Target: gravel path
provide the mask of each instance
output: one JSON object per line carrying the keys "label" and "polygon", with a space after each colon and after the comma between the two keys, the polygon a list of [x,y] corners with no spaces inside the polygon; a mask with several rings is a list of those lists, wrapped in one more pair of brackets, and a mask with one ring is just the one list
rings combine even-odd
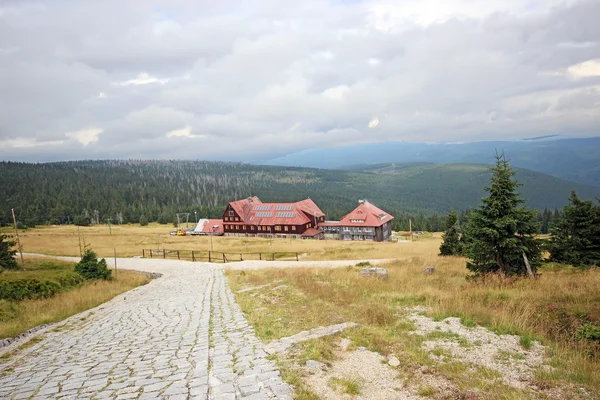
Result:
{"label": "gravel path", "polygon": [[162,274],[161,278],[123,294],[87,313],[70,318],[60,329],[47,331],[40,342],[12,356],[8,362],[0,365],[0,399],[46,398],[149,399],[159,398],[180,399],[291,399],[291,388],[282,381],[274,363],[267,359],[262,345],[245,319],[229,288],[221,266],[213,264],[166,260],[130,259],[118,259],[118,267]]}

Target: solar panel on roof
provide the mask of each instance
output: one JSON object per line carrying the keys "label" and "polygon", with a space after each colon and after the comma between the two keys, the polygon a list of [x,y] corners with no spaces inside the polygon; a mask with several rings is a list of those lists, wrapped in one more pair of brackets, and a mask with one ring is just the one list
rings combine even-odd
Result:
{"label": "solar panel on roof", "polygon": [[279,212],[275,215],[279,218],[292,218],[296,216],[296,213],[294,212]]}
{"label": "solar panel on roof", "polygon": [[273,212],[257,212],[256,215],[256,217],[262,218],[266,218],[273,217]]}
{"label": "solar panel on roof", "polygon": [[294,206],[292,205],[276,205],[275,208],[276,211],[281,211],[288,210],[290,211],[294,209]]}
{"label": "solar panel on roof", "polygon": [[271,206],[269,205],[258,205],[253,207],[253,210],[257,211],[258,210],[266,211],[271,209]]}

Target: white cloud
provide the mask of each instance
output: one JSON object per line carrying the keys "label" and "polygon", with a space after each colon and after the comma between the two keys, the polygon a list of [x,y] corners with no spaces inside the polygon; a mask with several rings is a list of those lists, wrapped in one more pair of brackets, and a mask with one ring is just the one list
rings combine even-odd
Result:
{"label": "white cloud", "polygon": [[577,64],[568,67],[567,72],[570,76],[578,78],[600,76],[600,59],[593,59],[595,60],[590,60]]}
{"label": "white cloud", "polygon": [[97,128],[88,128],[77,131],[71,132],[66,133],[65,136],[72,139],[76,140],[84,146],[88,146],[90,144],[98,141],[98,136],[105,130]]}
{"label": "white cloud", "polygon": [[134,79],[123,81],[118,84],[122,86],[137,85],[144,85],[156,83],[165,84],[170,80],[168,79],[159,79],[155,77],[151,77],[148,73],[142,72]]}
{"label": "white cloud", "polygon": [[16,139],[12,139],[0,141],[1,146],[5,146],[15,148],[29,148],[47,146],[55,146],[63,144],[65,140],[40,141],[36,139],[24,138],[20,138]]}
{"label": "white cloud", "polygon": [[174,138],[172,137],[181,138],[206,138],[206,135],[196,135],[192,134],[192,130],[190,126],[188,125],[181,129],[173,130],[167,133],[166,137],[169,138]]}
{"label": "white cloud", "polygon": [[519,0],[489,0],[481,1],[459,0],[421,0],[417,1],[407,0],[377,0],[369,3],[369,25],[373,28],[383,31],[395,31],[409,29],[415,25],[426,27],[435,24],[443,23],[452,19],[481,19],[496,13],[508,13],[520,15],[525,15],[533,13],[546,12],[552,7],[561,4],[572,3],[572,0],[543,0],[543,2],[534,2]]}
{"label": "white cloud", "polygon": [[367,61],[368,64],[373,67],[377,66],[381,64],[381,60],[380,60],[376,58],[369,58]]}
{"label": "white cloud", "polygon": [[[598,62],[600,54],[599,0],[390,0],[274,2],[243,2],[231,0],[225,6],[208,2],[200,10],[186,2],[160,2],[160,7],[144,0],[88,2],[54,1],[52,7],[32,7],[40,2],[11,2],[10,24],[0,24],[0,88],[11,96],[0,108],[0,143],[31,147],[21,152],[0,145],[0,159],[17,159],[26,152],[30,158],[60,159],[76,150],[83,158],[198,158],[196,142],[214,159],[257,160],[310,148],[389,140],[462,142],[540,136],[550,129],[580,136],[598,135]],[[102,127],[103,131],[76,131],[80,127]],[[43,148],[44,141],[60,145]],[[31,109],[41,111],[32,119]]]}
{"label": "white cloud", "polygon": [[349,91],[350,89],[345,85],[340,85],[335,87],[329,88],[322,92],[321,95],[326,98],[336,100],[342,99]]}

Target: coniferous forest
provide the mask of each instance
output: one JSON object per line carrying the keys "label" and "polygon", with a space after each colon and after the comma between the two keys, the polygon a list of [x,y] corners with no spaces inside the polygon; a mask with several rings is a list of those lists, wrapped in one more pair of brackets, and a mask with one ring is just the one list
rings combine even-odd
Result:
{"label": "coniferous forest", "polygon": [[[359,199],[367,199],[395,216],[394,230],[407,230],[410,218],[414,230],[435,231],[445,230],[445,215],[450,209],[463,210],[459,218],[463,220],[468,209],[475,206],[484,195],[483,189],[490,176],[489,166],[468,164],[390,164],[343,170],[331,170],[269,166],[259,166],[235,163],[188,161],[85,161],[38,164],[0,162],[0,225],[12,224],[11,208],[15,209],[19,224],[23,227],[45,224],[77,223],[82,225],[111,222],[115,224],[148,222],[172,223],[177,212],[190,212],[192,220],[196,217],[220,217],[227,202],[255,194],[264,201],[289,202],[311,197],[327,215],[327,219],[339,219],[355,207]],[[523,196],[530,206],[539,210],[537,217],[545,234],[552,221],[559,216],[558,210],[567,204],[570,191],[574,188],[583,199],[591,199],[600,195],[600,188],[570,182],[535,172],[517,169],[516,177],[523,185]]]}

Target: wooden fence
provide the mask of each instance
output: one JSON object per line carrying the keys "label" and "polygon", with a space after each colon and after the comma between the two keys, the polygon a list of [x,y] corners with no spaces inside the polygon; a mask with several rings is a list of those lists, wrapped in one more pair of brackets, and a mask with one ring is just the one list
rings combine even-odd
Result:
{"label": "wooden fence", "polygon": [[299,261],[299,256],[298,252],[257,252],[251,253],[225,252],[186,250],[154,249],[142,249],[142,258],[172,259],[192,261],[192,262],[201,261],[206,261],[216,263],[220,263],[237,262],[247,260],[252,260],[273,261],[277,260],[294,261]]}

